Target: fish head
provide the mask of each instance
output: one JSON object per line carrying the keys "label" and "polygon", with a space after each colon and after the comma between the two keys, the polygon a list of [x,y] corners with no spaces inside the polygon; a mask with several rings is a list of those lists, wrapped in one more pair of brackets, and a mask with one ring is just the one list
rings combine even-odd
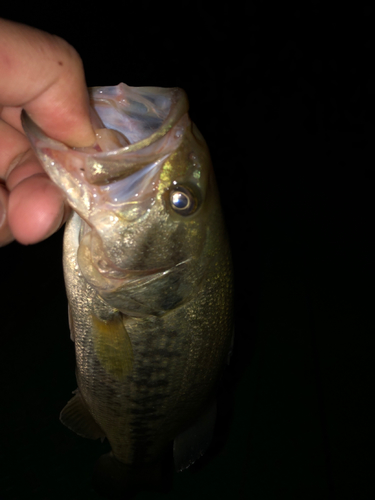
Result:
{"label": "fish head", "polygon": [[78,264],[83,278],[111,305],[129,316],[161,315],[192,297],[204,279],[207,260],[210,256],[209,241],[215,215],[212,208],[217,205],[211,161],[205,140],[188,116],[188,102],[185,92],[178,88],[130,87],[122,83],[112,87],[98,87],[90,89],[93,125],[96,131],[97,143],[88,148],[71,148],[49,137],[22,111],[23,127],[48,175],[64,192],[70,205],[83,221],[76,239]]}

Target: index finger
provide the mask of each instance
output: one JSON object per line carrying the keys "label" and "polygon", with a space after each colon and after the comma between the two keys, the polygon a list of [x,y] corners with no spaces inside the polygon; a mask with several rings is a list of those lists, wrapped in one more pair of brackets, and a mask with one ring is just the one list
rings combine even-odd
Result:
{"label": "index finger", "polygon": [[25,25],[6,20],[0,18],[0,106],[4,106],[0,117],[22,132],[19,116],[22,106],[37,124],[51,137],[72,146],[86,146],[94,143],[95,137],[89,118],[89,102],[82,61],[74,48],[61,38]]}

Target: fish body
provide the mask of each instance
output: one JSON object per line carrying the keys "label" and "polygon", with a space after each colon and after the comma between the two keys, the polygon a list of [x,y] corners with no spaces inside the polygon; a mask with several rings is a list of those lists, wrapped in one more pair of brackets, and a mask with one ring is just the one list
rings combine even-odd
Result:
{"label": "fish body", "polygon": [[182,470],[196,460],[208,447],[215,419],[215,395],[220,377],[230,350],[233,334],[231,257],[208,148],[198,129],[189,119],[187,98],[183,90],[146,87],[134,88],[121,84],[114,87],[97,87],[90,90],[94,126],[97,130],[98,143],[92,148],[72,149],[47,137],[23,111],[23,125],[47,173],[64,192],[74,212],[67,224],[64,237],[64,274],[68,299],[71,336],[75,344],[78,389],[61,414],[62,422],[82,436],[92,438],[107,437],[117,462],[129,468],[145,467],[158,461],[173,440],[176,470]]}

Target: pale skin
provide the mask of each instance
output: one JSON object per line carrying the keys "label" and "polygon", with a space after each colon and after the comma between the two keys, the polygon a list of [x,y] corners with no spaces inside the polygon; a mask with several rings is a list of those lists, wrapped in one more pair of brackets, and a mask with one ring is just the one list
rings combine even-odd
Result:
{"label": "pale skin", "polygon": [[31,146],[22,129],[20,115],[23,108],[44,131],[49,136],[71,146],[89,146],[95,142],[95,135],[90,122],[88,97],[82,62],[74,48],[61,38],[18,23],[0,19],[0,246],[6,245],[15,239],[24,244],[36,243],[48,237],[60,228],[67,218],[69,210],[62,193],[49,179],[32,151]]}

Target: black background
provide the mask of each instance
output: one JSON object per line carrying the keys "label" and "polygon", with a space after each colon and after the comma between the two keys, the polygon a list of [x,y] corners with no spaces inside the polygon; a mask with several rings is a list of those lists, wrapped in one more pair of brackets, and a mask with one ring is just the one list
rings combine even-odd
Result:
{"label": "black background", "polygon": [[[236,345],[219,402],[221,412],[213,448],[194,469],[175,475],[172,490],[166,495],[142,492],[137,498],[195,499],[232,497],[240,499],[313,498],[374,499],[374,323],[373,319],[374,249],[373,225],[375,180],[373,160],[375,76],[374,72],[373,9],[357,7],[328,11],[324,2],[306,2],[298,9],[235,2],[225,7],[206,7],[200,2],[174,4],[101,4],[100,8],[86,3],[73,5],[35,3],[25,8],[8,6],[0,15],[62,36],[78,50],[84,62],[88,86],[115,85],[122,81],[130,85],[181,86],[189,93],[191,114],[210,146],[233,251],[236,282]],[[0,499],[26,498],[88,500],[99,498],[90,485],[93,465],[108,445],[81,439],[59,423],[58,414],[75,388],[73,345],[69,338],[61,261],[62,230],[44,242],[27,248],[15,243],[1,249],[1,358]]]}

